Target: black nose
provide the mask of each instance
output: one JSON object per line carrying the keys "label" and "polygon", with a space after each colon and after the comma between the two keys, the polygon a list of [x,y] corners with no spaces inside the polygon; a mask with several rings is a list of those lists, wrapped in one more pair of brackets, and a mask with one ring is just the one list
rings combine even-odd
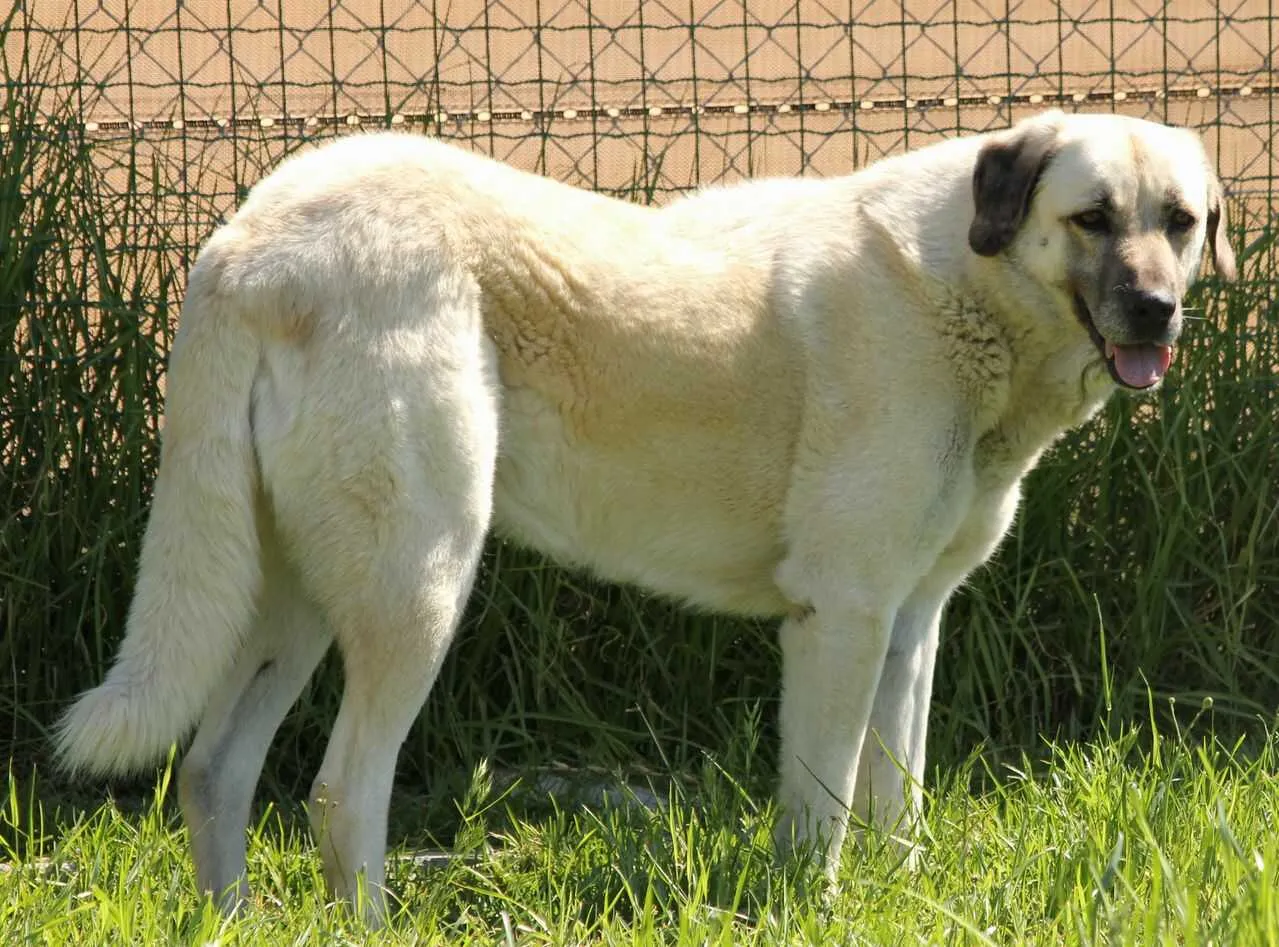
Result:
{"label": "black nose", "polygon": [[1164,289],[1146,290],[1129,287],[1122,287],[1118,294],[1125,314],[1131,325],[1139,332],[1159,332],[1166,329],[1178,310],[1178,298],[1172,293]]}

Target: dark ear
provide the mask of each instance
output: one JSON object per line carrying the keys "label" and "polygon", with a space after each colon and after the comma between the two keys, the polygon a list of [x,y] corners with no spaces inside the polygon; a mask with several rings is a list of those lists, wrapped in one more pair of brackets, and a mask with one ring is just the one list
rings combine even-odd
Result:
{"label": "dark ear", "polygon": [[1220,182],[1213,176],[1210,186],[1206,237],[1210,250],[1215,271],[1223,280],[1230,281],[1236,279],[1237,267],[1234,253],[1229,243],[1224,205],[1224,194]]}
{"label": "dark ear", "polygon": [[980,149],[972,180],[975,212],[968,234],[969,245],[976,254],[993,257],[1010,244],[1026,217],[1035,188],[1055,149],[1057,134],[1054,126],[1037,123],[991,139]]}

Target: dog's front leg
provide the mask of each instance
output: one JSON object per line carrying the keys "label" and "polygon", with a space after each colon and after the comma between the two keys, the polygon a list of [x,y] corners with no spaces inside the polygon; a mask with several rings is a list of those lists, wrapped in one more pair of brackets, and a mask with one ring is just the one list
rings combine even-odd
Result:
{"label": "dog's front leg", "polygon": [[780,849],[812,842],[825,852],[827,874],[832,877],[837,869],[856,780],[856,774],[878,681],[889,642],[894,614],[890,608],[830,602],[814,604],[810,611],[786,620],[780,633],[783,658],[783,688],[780,718],[782,745],[781,774],[781,801],[784,815],[776,830]]}
{"label": "dog's front leg", "polygon": [[947,601],[966,576],[991,554],[1013,520],[1020,496],[1016,482],[980,492],[961,526],[928,575],[916,586],[896,616],[869,723],[870,729],[860,754],[853,808],[853,819],[892,833],[915,860],[913,821],[922,814],[923,785],[929,712],[942,615]]}
{"label": "dog's front leg", "polygon": [[879,380],[884,391],[874,399],[886,409],[872,424],[849,408],[860,403],[857,391],[845,391],[847,377],[822,363],[813,371],[839,398],[824,394],[810,404],[793,469],[786,510],[787,551],[773,574],[778,588],[796,609],[781,627],[782,674],[780,794],[783,816],[776,835],[780,848],[812,841],[824,848],[827,876],[835,875],[854,799],[858,766],[898,612],[936,565],[970,506],[974,484],[963,460],[965,428],[956,418],[951,396],[942,388],[903,387],[901,379],[919,377],[919,372],[898,372]]}
{"label": "dog's front leg", "polygon": [[912,849],[912,821],[921,811],[928,715],[942,612],[949,589],[944,594],[916,593],[897,613],[870,715],[869,730],[860,754],[853,806],[854,820],[893,834],[905,849]]}
{"label": "dog's front leg", "polygon": [[[953,518],[925,515],[931,508],[912,499],[892,505],[893,490],[875,480],[882,472],[858,478],[863,496],[874,498],[834,510],[804,510],[801,496],[792,507],[805,524],[776,573],[778,586],[798,608],[781,626],[782,673],[780,799],[784,814],[775,834],[780,849],[811,842],[824,850],[827,876],[834,877],[855,797],[859,765],[898,616],[913,591],[937,560],[938,551],[953,532]],[[816,490],[805,484],[804,495],[830,495],[818,479]],[[906,497],[942,492],[924,481],[922,489]],[[922,677],[912,665],[910,687]],[[899,798],[890,803],[900,813],[904,802]],[[894,660],[894,687],[898,686],[898,662]],[[844,481],[836,471],[826,483]]]}

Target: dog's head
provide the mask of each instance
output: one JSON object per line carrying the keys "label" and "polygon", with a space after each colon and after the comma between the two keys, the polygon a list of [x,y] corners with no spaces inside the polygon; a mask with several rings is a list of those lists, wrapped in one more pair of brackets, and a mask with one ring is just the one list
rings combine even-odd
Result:
{"label": "dog's head", "polygon": [[1219,275],[1230,280],[1235,275],[1235,260],[1227,239],[1222,189],[1198,138],[1185,130],[1114,115],[1068,115],[1056,111],[1031,118],[983,143],[973,175],[974,212],[968,240],[973,252],[990,258],[1005,253],[1012,263],[1059,299],[1059,311],[1078,321],[1117,384],[1138,389],[1153,386],[1164,376],[1182,326],[1181,298],[1196,275],[1207,247]]}

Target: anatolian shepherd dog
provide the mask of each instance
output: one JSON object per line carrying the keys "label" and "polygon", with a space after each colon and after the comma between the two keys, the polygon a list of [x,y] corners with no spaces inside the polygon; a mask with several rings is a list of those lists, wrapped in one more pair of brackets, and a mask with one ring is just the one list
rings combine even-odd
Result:
{"label": "anatolian shepherd dog", "polygon": [[179,780],[200,886],[233,906],[246,896],[245,836],[255,784],[274,731],[334,639],[343,654],[346,690],[309,807],[329,882],[344,897],[367,885],[370,920],[382,921],[386,815],[398,749],[431,687],[459,620],[489,528],[566,562],[719,612],[782,618],[781,845],[816,839],[834,867],[851,814],[890,827],[918,804],[940,614],[950,594],[994,549],[1015,515],[1021,479],[1058,435],[1089,417],[1116,387],[1149,389],[1166,374],[1182,325],[1181,300],[1207,248],[1223,278],[1233,274],[1218,181],[1198,139],[1187,131],[1123,117],[1046,112],[999,133],[947,141],[832,180],[768,180],[705,191],[657,210],[577,190],[419,136],[369,133],[293,157],[254,189],[234,218],[211,237],[194,267],[170,366],[162,458],[126,637],[107,679],[72,706],[57,735],[61,757],[74,772],[115,774],[149,765],[198,723]]}

